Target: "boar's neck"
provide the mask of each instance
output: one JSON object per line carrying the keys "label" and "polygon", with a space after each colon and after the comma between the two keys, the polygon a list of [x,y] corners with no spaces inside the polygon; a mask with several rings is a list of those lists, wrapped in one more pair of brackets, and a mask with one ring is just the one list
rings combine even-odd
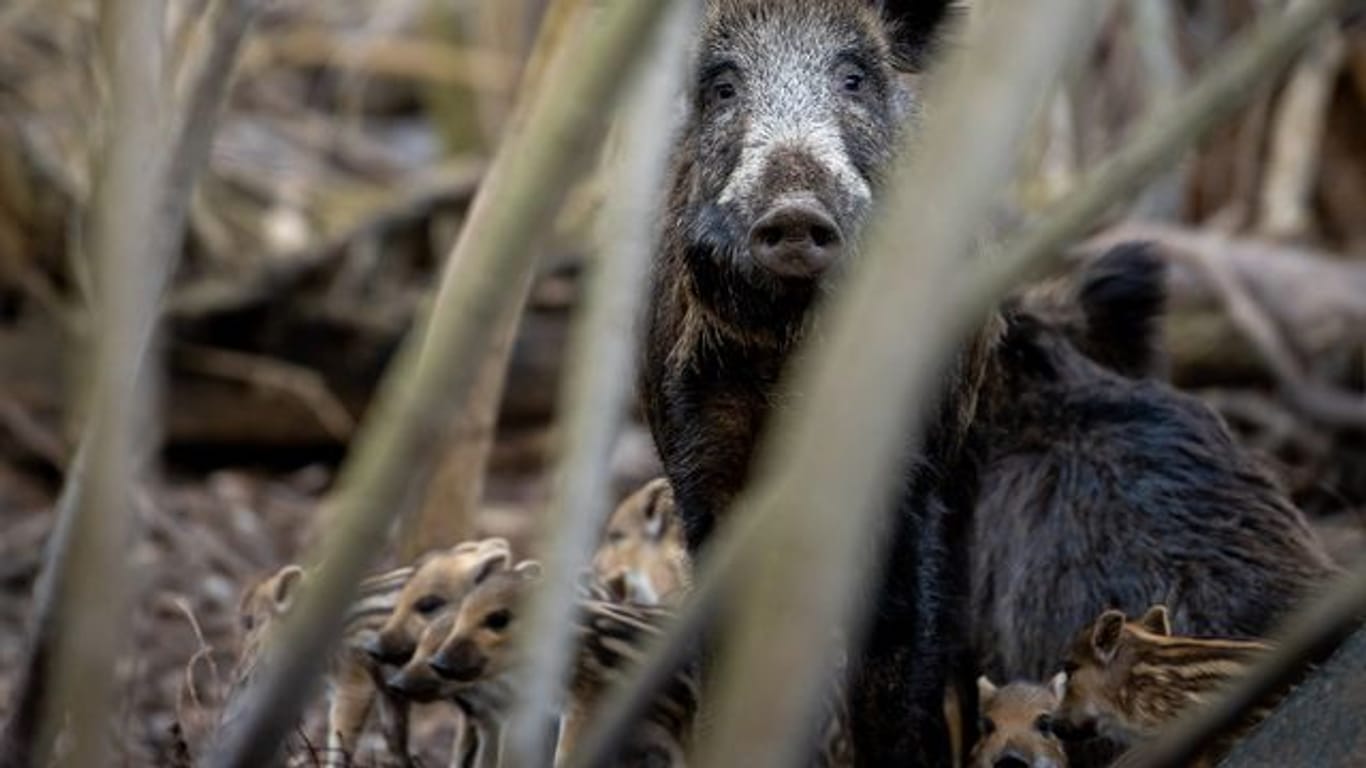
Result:
{"label": "boar's neck", "polygon": [[695,551],[708,536],[718,513],[727,507],[748,476],[750,458],[781,370],[796,337],[780,339],[732,334],[693,296],[687,277],[666,259],[660,265],[642,372],[642,392],[644,408],[675,495],[690,552]]}

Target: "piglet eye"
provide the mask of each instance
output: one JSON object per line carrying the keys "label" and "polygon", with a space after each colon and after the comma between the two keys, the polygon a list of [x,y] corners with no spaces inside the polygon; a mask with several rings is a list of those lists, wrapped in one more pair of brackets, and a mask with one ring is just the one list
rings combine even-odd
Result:
{"label": "piglet eye", "polygon": [[979,729],[980,735],[985,736],[989,735],[994,732],[996,727],[994,721],[988,717],[982,717],[979,721]]}
{"label": "piglet eye", "polygon": [[1038,716],[1034,724],[1035,729],[1042,734],[1047,735],[1051,735],[1054,729],[1054,725],[1052,717],[1046,714]]}
{"label": "piglet eye", "polygon": [[512,617],[510,612],[506,610],[499,610],[488,615],[485,619],[484,623],[487,628],[494,630],[500,630],[504,629],[510,624]]}
{"label": "piglet eye", "polygon": [[414,606],[417,611],[424,615],[428,615],[442,608],[447,603],[444,599],[436,595],[426,595],[418,600]]}

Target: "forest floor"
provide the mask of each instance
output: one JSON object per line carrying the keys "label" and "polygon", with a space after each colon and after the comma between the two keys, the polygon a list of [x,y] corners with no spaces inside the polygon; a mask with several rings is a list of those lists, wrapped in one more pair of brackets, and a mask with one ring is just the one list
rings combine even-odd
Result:
{"label": "forest floor", "polygon": [[[143,533],[127,550],[128,561],[138,576],[131,643],[123,651],[118,671],[124,698],[124,721],[115,726],[121,766],[169,765],[180,732],[194,755],[202,752],[232,674],[238,641],[237,603],[244,588],[283,564],[298,559],[327,523],[319,517],[317,501],[331,480],[332,467],[322,462],[291,469],[253,467],[223,468],[200,474],[173,468],[158,486],[139,494],[136,509]],[[29,603],[43,542],[49,530],[53,485],[19,469],[0,464],[0,538],[0,707],[9,699],[23,649]],[[476,523],[476,535],[507,535],[522,552],[527,550],[535,510],[546,495],[545,483],[535,474],[505,473],[490,484],[491,502]],[[452,734],[452,719],[439,706],[422,709],[415,719],[414,745],[422,765],[443,765]],[[1345,512],[1314,519],[1325,541],[1340,560],[1366,555],[1366,514]],[[322,744],[324,709],[320,695],[289,745],[293,764],[316,765]],[[361,765],[383,765],[385,752],[376,734],[369,735],[358,758]]]}

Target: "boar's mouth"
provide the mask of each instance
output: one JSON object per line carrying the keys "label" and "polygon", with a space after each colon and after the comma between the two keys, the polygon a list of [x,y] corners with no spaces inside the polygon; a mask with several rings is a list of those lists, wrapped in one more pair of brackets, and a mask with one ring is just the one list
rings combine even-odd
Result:
{"label": "boar's mouth", "polygon": [[748,230],[740,225],[737,217],[718,204],[705,204],[691,218],[684,236],[686,261],[694,293],[717,317],[742,328],[774,330],[787,326],[798,327],[829,276],[809,277],[789,277],[777,274],[758,265],[750,255]]}

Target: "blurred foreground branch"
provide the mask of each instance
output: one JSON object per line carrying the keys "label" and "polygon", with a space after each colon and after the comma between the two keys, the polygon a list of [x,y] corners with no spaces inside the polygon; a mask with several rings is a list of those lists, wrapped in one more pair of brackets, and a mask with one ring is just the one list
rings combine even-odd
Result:
{"label": "blurred foreground branch", "polygon": [[[164,1],[110,0],[100,7],[100,53],[110,83],[106,133],[96,171],[89,215],[89,258],[94,276],[91,333],[85,353],[89,385],[80,408],[87,418],[87,444],[80,453],[89,461],[83,489],[72,510],[66,552],[56,561],[64,568],[55,580],[52,645],[46,668],[40,672],[46,693],[33,764],[93,765],[109,750],[108,723],[115,696],[115,662],[125,640],[130,579],[123,553],[133,533],[129,491],[151,431],[147,423],[151,401],[147,379],[138,375],[144,332],[155,323],[157,277],[168,268],[148,239],[158,229],[165,155],[161,152]],[[53,755],[59,733],[68,739],[67,754]]]}
{"label": "blurred foreground branch", "polygon": [[[94,601],[108,611],[119,605],[120,564],[87,556],[91,535],[109,547],[123,546],[127,481],[131,476],[132,451],[107,463],[110,451],[124,451],[122,428],[132,429],[147,409],[134,406],[147,393],[138,391],[138,374],[150,346],[157,315],[155,308],[169,283],[185,230],[185,213],[195,177],[207,161],[214,122],[224,100],[238,48],[259,6],[259,0],[216,0],[199,26],[201,44],[190,51],[175,80],[172,112],[164,110],[165,92],[157,93],[163,69],[162,2],[104,5],[104,42],[115,98],[102,188],[92,202],[92,238],[95,260],[121,286],[101,285],[98,290],[120,292],[122,301],[96,298],[93,348],[100,355],[118,356],[97,361],[97,370],[114,379],[100,379],[87,411],[88,419],[54,510],[55,521],[35,595],[27,655],[0,745],[0,759],[15,767],[32,764],[38,714],[46,709],[55,718],[62,711],[46,702],[45,668],[68,668],[53,655],[55,642],[83,634],[70,628],[59,631],[59,619],[69,611],[83,616],[82,599],[108,584],[109,594]],[[103,706],[98,680],[110,669],[106,666],[81,693],[81,701]],[[102,638],[106,653],[114,652],[109,623],[84,634],[89,643]],[[112,505],[113,515],[100,514],[94,527],[86,520],[93,503]],[[111,661],[98,653],[91,662]],[[130,28],[115,28],[116,19]],[[100,738],[84,748],[97,748]]]}
{"label": "blurred foreground branch", "polygon": [[[508,367],[532,277],[528,271],[516,300],[506,307],[495,328],[489,332],[491,341],[478,364],[478,373],[468,399],[452,419],[442,440],[442,454],[436,471],[415,514],[402,520],[399,542],[400,558],[406,562],[431,548],[454,545],[471,534],[472,523],[481,502],[488,462],[493,446]],[[543,18],[520,86],[522,110],[534,102],[542,86],[551,61],[559,61],[563,67],[586,12],[585,0],[555,0]],[[534,248],[542,246],[538,239],[527,247]]]}
{"label": "blurred foreground branch", "polygon": [[465,407],[494,330],[509,308],[516,305],[534,265],[532,243],[561,198],[571,175],[591,148],[592,130],[605,105],[612,101],[664,10],[664,3],[614,2],[574,62],[553,72],[500,148],[454,250],[447,260],[434,301],[405,341],[383,381],[373,405],[340,472],[337,486],[325,503],[331,508],[334,522],[315,557],[318,572],[263,661],[254,684],[230,702],[209,766],[257,766],[271,759],[284,735],[291,729],[339,631],[343,611],[398,509],[429,471],[441,429],[455,410]]}
{"label": "blurred foreground branch", "polygon": [[[1068,51],[1084,45],[1093,28],[1095,4],[1084,0],[1019,0],[989,8],[943,67],[928,100],[923,135],[913,136],[870,229],[869,247],[821,320],[826,329],[802,355],[786,389],[801,396],[796,408],[781,412],[763,444],[756,485],[739,499],[732,516],[761,518],[762,536],[747,543],[742,578],[732,583],[734,625],[725,627],[712,702],[715,728],[703,746],[702,765],[792,765],[809,742],[801,736],[830,677],[828,670],[839,641],[830,628],[847,626],[849,647],[858,648],[870,583],[885,552],[877,532],[888,530],[881,519],[899,506],[889,498],[916,439],[943,388],[942,371],[979,317],[962,315],[943,286],[952,282],[1012,168],[1013,151],[1030,124],[1029,115],[1061,71]],[[952,332],[908,341],[905,329],[943,328]]]}
{"label": "blurred foreground branch", "polygon": [[578,573],[586,566],[603,520],[603,511],[611,507],[609,456],[625,415],[648,274],[666,178],[668,151],[673,137],[666,119],[680,93],[685,47],[695,34],[697,2],[680,0],[649,47],[652,59],[637,73],[620,111],[621,144],[605,171],[610,174],[607,205],[598,222],[598,256],[592,261],[584,302],[578,311],[561,400],[565,427],[560,442],[559,476],[554,501],[545,518],[542,556],[546,569],[520,641],[530,644],[527,667],[517,689],[521,695],[509,739],[512,766],[536,766],[548,752],[546,723],[554,717],[570,657]]}
{"label": "blurred foreground branch", "polygon": [[[925,350],[955,342],[962,327],[984,316],[1009,289],[1055,264],[1068,242],[1085,233],[1114,204],[1136,191],[1145,181],[1171,164],[1215,123],[1256,93],[1257,86],[1283,67],[1321,24],[1346,7],[1350,0],[1312,0],[1238,38],[1169,109],[1147,118],[1121,150],[1100,166],[998,257],[980,260],[972,274],[954,281],[956,299],[946,302],[960,318],[960,323],[935,322],[926,326]],[[760,522],[733,515],[738,524],[708,552],[692,595],[680,614],[675,626],[630,683],[614,694],[574,761],[574,766],[596,766],[616,748],[630,724],[682,659],[699,632],[708,625],[731,583],[741,553],[752,544]],[[841,499],[834,508],[847,509],[847,500]]]}

